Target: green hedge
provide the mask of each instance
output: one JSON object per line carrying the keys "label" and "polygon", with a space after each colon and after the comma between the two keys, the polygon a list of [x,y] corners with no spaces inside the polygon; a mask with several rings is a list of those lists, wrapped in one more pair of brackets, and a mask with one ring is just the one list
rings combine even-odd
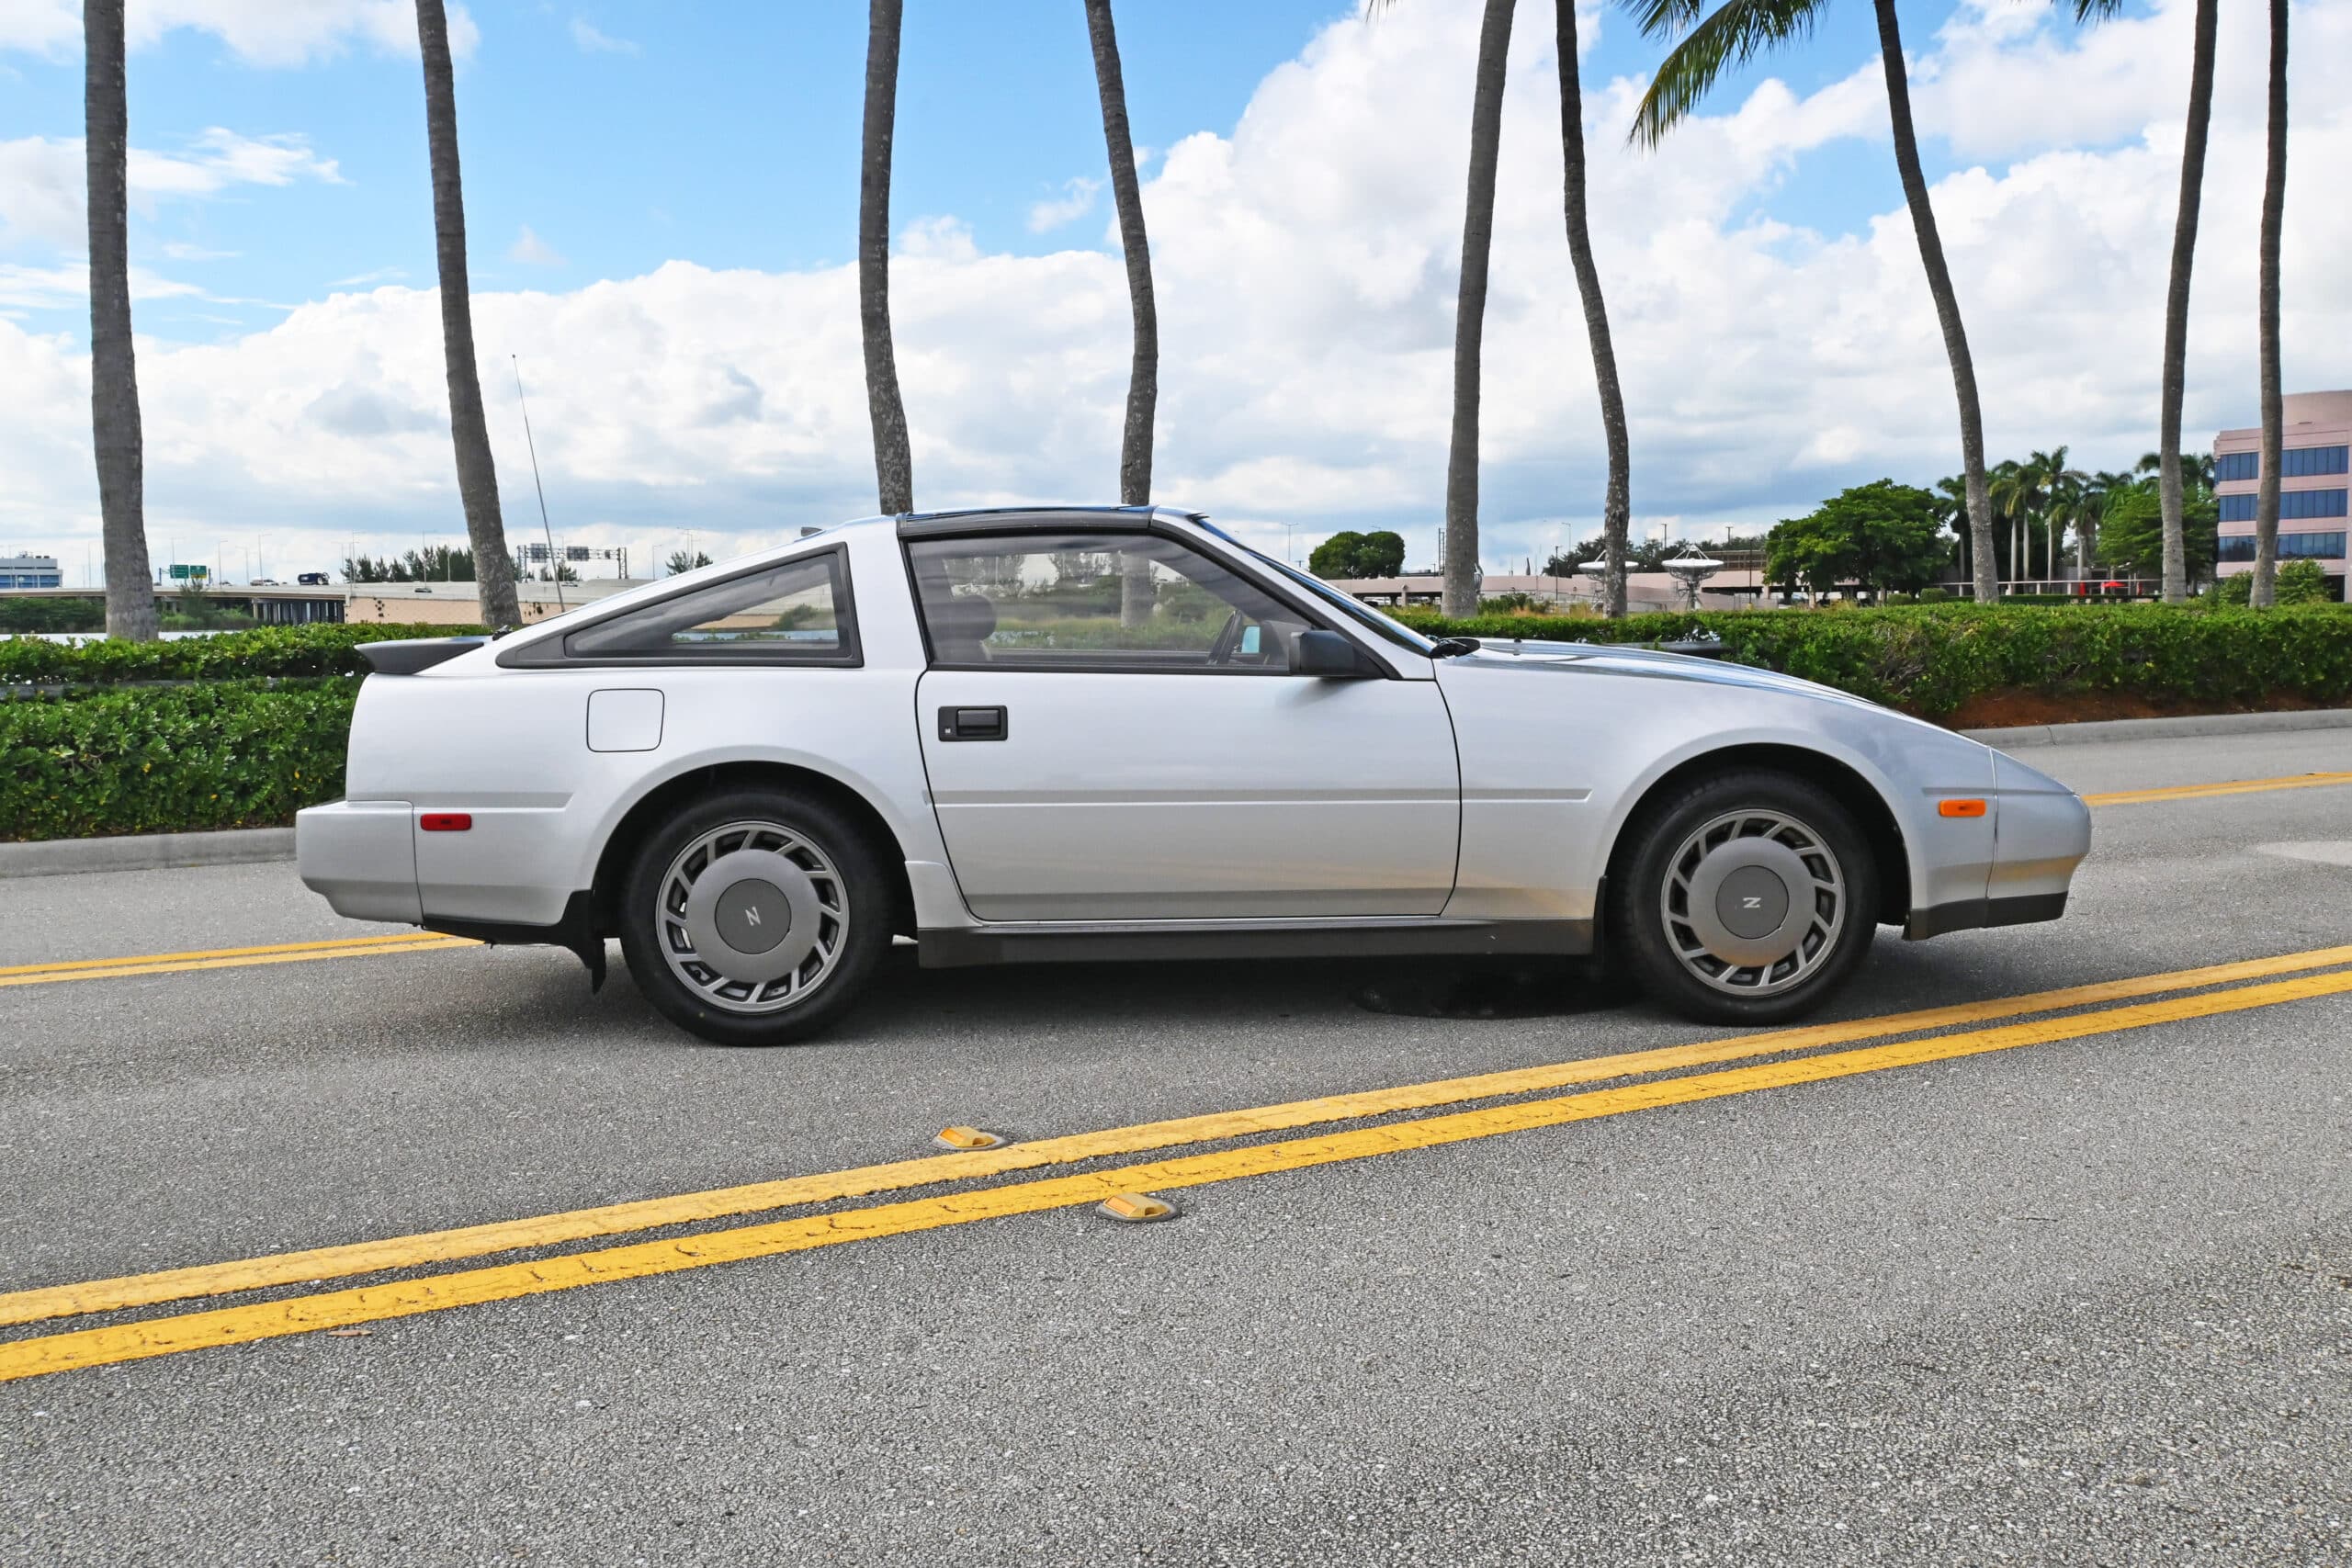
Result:
{"label": "green hedge", "polygon": [[284,825],[300,807],[341,795],[345,747],[358,682],[335,678],[282,682],[220,681],[94,693],[68,699],[0,702],[0,838],[32,840]]}
{"label": "green hedge", "polygon": [[2328,706],[2352,703],[2352,614],[2335,604],[2254,611],[2139,604],[2100,606],[1939,606],[1643,615],[1617,620],[1508,615],[1451,620],[1422,611],[1400,617],[1429,634],[1605,642],[1655,642],[1713,635],[1732,661],[1790,673],[1931,718],[1940,718],[1981,694],[2024,692],[2060,697],[2090,694],[2130,694],[2162,705],[2216,711],[2252,707],[2286,696]]}
{"label": "green hedge", "polygon": [[69,644],[35,637],[0,638],[0,684],[240,679],[261,677],[309,677],[363,673],[368,666],[355,649],[362,642],[479,634],[479,626],[321,623],[149,642],[107,639]]}

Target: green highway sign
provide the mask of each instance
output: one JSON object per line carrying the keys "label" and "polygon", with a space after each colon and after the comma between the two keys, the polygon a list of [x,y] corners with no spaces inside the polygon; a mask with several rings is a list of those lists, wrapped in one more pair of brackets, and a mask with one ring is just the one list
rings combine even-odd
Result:
{"label": "green highway sign", "polygon": [[202,564],[172,564],[168,570],[170,578],[175,581],[185,581],[192,579],[209,579],[209,567]]}

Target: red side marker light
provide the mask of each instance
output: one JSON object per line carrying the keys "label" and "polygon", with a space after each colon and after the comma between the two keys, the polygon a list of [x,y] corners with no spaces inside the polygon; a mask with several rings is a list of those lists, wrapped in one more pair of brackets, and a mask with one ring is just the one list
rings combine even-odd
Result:
{"label": "red side marker light", "polygon": [[1939,802],[1939,814],[1945,818],[1982,818],[1987,814],[1987,802],[1980,798],[1948,798]]}
{"label": "red side marker light", "polygon": [[424,813],[419,819],[420,829],[424,831],[469,831],[472,826],[473,819],[469,813]]}

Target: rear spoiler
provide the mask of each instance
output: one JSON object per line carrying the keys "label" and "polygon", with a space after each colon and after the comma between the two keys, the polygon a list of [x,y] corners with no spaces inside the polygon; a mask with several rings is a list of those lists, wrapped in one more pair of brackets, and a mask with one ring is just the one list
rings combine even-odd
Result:
{"label": "rear spoiler", "polygon": [[372,672],[391,675],[413,675],[488,643],[489,637],[478,635],[438,638],[388,640],[356,645],[357,652],[367,660]]}

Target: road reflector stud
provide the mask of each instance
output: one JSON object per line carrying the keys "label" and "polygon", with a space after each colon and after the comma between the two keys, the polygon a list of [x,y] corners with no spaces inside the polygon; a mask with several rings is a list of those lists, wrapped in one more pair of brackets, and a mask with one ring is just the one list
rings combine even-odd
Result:
{"label": "road reflector stud", "polygon": [[1098,1212],[1114,1220],[1128,1224],[1148,1223],[1175,1217],[1178,1212],[1172,1203],[1153,1195],[1137,1193],[1118,1193],[1098,1205]]}
{"label": "road reflector stud", "polygon": [[1984,817],[1987,813],[1987,802],[1981,798],[1947,798],[1939,803],[1939,812],[1941,817],[1955,818],[1973,818]]}
{"label": "road reflector stud", "polygon": [[1005,1140],[1000,1135],[969,1126],[951,1125],[942,1130],[933,1140],[935,1145],[955,1150],[975,1150],[991,1148],[1002,1145]]}

